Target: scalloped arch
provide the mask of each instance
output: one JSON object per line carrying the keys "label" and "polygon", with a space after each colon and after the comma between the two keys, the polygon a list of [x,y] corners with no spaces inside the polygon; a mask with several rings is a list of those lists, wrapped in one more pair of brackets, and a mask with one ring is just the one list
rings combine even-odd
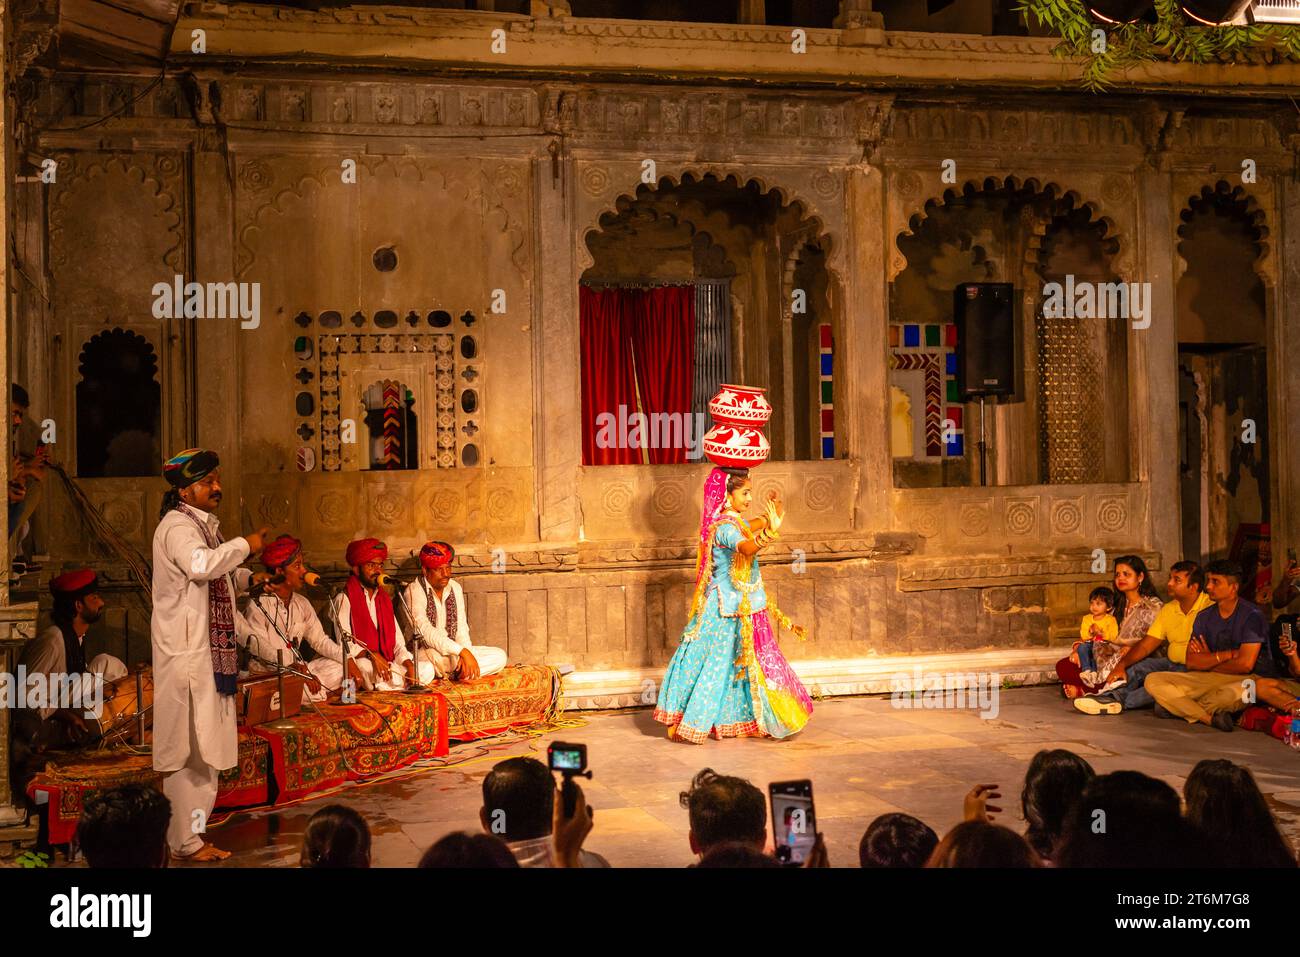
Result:
{"label": "scalloped arch", "polygon": [[667,172],[660,172],[654,187],[639,183],[633,192],[620,192],[611,203],[606,203],[594,217],[594,223],[583,230],[581,235],[579,273],[583,272],[594,263],[588,242],[590,237],[603,229],[602,220],[610,214],[619,214],[640,199],[642,193],[654,193],[666,187],[680,188],[688,178],[701,181],[710,175],[721,183],[730,183],[738,189],[743,189],[752,183],[762,195],[775,194],[782,206],[798,210],[801,229],[806,222],[814,227],[815,233],[826,252],[827,271],[839,281],[838,269],[832,264],[838,257],[839,245],[834,234],[826,227],[824,219],[813,202],[792,187],[772,182],[767,176],[745,172],[720,164],[687,164]]}
{"label": "scalloped arch", "polygon": [[1036,177],[1020,177],[1009,175],[1004,177],[989,176],[968,179],[959,187],[955,186],[944,191],[941,197],[928,197],[921,207],[907,218],[907,226],[894,236],[895,252],[902,253],[897,243],[902,237],[916,235],[922,223],[931,216],[936,209],[954,202],[962,197],[1003,189],[1019,192],[1027,191],[1036,196],[1046,196],[1053,205],[1050,215],[1037,218],[1033,228],[1040,236],[1055,218],[1076,209],[1086,209],[1089,213],[1089,221],[1104,225],[1102,238],[1118,244],[1111,259],[1118,259],[1123,249],[1124,241],[1115,221],[1105,213],[1099,203],[1085,199],[1077,190],[1067,189],[1052,181],[1042,182]]}
{"label": "scalloped arch", "polygon": [[1202,185],[1199,191],[1189,196],[1179,211],[1180,223],[1176,231],[1178,239],[1174,249],[1181,262],[1180,276],[1188,267],[1188,262],[1183,253],[1183,247],[1188,239],[1185,231],[1195,216],[1216,203],[1225,203],[1256,234],[1255,243],[1259,250],[1253,261],[1254,271],[1266,285],[1270,287],[1274,284],[1270,266],[1273,249],[1269,239],[1270,233],[1267,214],[1260,204],[1257,197],[1240,185],[1233,185],[1220,178],[1212,185]]}

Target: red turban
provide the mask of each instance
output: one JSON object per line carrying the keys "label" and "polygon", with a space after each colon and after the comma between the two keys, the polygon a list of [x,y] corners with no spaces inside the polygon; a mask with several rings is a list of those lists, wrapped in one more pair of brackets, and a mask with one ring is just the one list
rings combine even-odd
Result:
{"label": "red turban", "polygon": [[261,561],[268,570],[274,571],[287,565],[301,552],[302,546],[301,541],[287,534],[283,534],[265,546],[261,556]]}
{"label": "red turban", "polygon": [[450,564],[455,555],[453,547],[444,542],[430,541],[421,548],[419,555],[420,562],[423,568],[430,569],[441,567]]}
{"label": "red turban", "polygon": [[91,569],[78,569],[61,574],[50,581],[49,588],[54,595],[74,600],[82,598],[96,590],[97,584],[97,574]]}
{"label": "red turban", "polygon": [[348,565],[354,567],[362,565],[372,561],[385,561],[388,554],[387,546],[379,540],[374,538],[367,538],[351,542],[348,546],[345,558]]}

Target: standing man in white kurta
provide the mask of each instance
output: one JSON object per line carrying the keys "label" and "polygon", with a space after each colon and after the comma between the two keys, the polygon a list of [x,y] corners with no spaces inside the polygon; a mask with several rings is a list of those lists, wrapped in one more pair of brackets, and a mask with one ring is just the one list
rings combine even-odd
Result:
{"label": "standing man in white kurta", "polygon": [[455,680],[470,680],[500,672],[507,664],[507,654],[504,649],[471,644],[464,595],[461,585],[452,578],[451,567],[455,552],[447,542],[431,541],[422,546],[419,556],[422,574],[406,588],[405,597],[413,628],[424,645],[415,653],[420,662],[420,677],[422,681],[449,677]]}
{"label": "standing man in white kurta", "polygon": [[170,486],[153,540],[152,637],[154,685],[153,768],[164,773],[163,791],[173,807],[167,840],[174,860],[213,861],[230,856],[201,838],[216,801],[219,772],[237,764],[236,678],[238,674],[237,643],[247,641],[248,627],[234,604],[237,592],[247,588],[251,573],[237,566],[261,550],[267,529],[224,543],[214,511],[222,497],[216,452],[189,448],[165,462],[163,473]]}

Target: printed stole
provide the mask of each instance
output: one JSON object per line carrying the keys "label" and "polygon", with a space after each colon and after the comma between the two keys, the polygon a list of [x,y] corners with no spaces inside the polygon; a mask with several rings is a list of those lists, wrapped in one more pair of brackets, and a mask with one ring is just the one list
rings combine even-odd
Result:
{"label": "printed stole", "polygon": [[[238,665],[236,636],[234,622],[234,600],[228,576],[224,574],[207,582],[209,614],[209,636],[214,675],[217,691],[224,695],[234,695],[237,689]],[[208,549],[214,549],[224,543],[219,531],[214,532],[187,507],[182,506],[181,510],[198,528]]]}
{"label": "printed stole", "polygon": [[[445,602],[446,616],[445,629],[449,639],[455,643],[458,626],[458,610],[454,592],[449,581],[447,587],[447,596]],[[422,584],[426,594],[426,614],[432,626],[436,627],[438,619],[438,604],[433,590],[426,581],[422,580]]]}

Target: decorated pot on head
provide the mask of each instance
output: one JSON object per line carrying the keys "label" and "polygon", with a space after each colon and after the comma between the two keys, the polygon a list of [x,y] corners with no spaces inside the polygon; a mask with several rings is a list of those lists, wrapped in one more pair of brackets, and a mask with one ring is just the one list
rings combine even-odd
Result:
{"label": "decorated pot on head", "polygon": [[766,425],[772,414],[772,408],[765,396],[765,389],[740,385],[722,384],[718,393],[709,401],[709,411],[715,422],[721,425],[749,426],[759,428]]}
{"label": "decorated pot on head", "polygon": [[767,459],[770,453],[770,446],[761,429],[742,425],[717,424],[705,434],[702,443],[705,456],[716,465],[729,468],[749,469],[761,464]]}

